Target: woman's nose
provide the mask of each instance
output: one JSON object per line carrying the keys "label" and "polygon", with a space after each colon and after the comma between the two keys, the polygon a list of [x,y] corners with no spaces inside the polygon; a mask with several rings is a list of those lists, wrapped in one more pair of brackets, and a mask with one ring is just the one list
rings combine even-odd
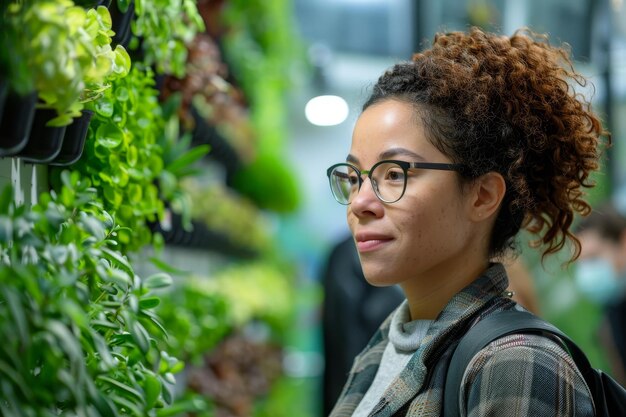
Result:
{"label": "woman's nose", "polygon": [[350,207],[356,216],[371,216],[380,217],[382,214],[383,204],[377,196],[374,190],[374,185],[369,177],[366,176],[360,188],[350,203]]}

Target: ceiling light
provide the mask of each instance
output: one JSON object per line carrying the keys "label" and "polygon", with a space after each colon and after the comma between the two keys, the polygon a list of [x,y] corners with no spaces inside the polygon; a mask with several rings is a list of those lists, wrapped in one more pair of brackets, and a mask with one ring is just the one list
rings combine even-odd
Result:
{"label": "ceiling light", "polygon": [[347,102],[341,97],[333,95],[323,95],[312,98],[305,106],[305,116],[310,123],[320,126],[332,126],[337,125],[343,122],[347,119],[349,112],[349,108]]}

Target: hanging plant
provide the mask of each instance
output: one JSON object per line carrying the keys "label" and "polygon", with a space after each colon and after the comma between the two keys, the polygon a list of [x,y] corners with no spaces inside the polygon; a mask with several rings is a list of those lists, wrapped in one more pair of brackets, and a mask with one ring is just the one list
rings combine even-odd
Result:
{"label": "hanging plant", "polygon": [[[252,112],[252,119],[259,137],[259,153],[274,152],[283,146],[286,130],[286,94],[294,81],[293,75],[301,72],[305,61],[302,47],[294,27],[290,0],[231,0],[226,2],[220,15],[222,38],[225,56],[234,77],[249,99]],[[202,4],[210,6],[212,1],[203,1]]]}
{"label": "hanging plant", "polygon": [[36,90],[41,101],[40,107],[54,109],[59,115],[48,122],[49,126],[61,126],[69,124],[73,118],[80,116],[84,103],[96,99],[109,87],[112,80],[126,76],[130,68],[130,58],[122,46],[111,49],[111,19],[107,7],[100,6],[96,9],[85,10],[68,0],[48,1],[44,0],[24,3],[12,3],[8,6],[6,20],[8,34],[6,39],[15,42],[9,47],[16,52],[14,57],[8,59],[7,70],[11,86],[20,94]]}
{"label": "hanging plant", "polygon": [[82,39],[84,48],[91,50],[92,57],[85,73],[85,88],[81,94],[81,101],[84,103],[92,101],[100,97],[105,90],[109,88],[114,80],[127,76],[131,67],[130,58],[124,47],[117,45],[112,49],[111,44],[114,33],[111,29],[112,22],[108,9],[103,6],[99,6],[95,9],[91,9],[86,12],[86,19],[82,28],[87,35]]}
{"label": "hanging plant", "polygon": [[[119,239],[123,252],[137,250],[152,240],[152,235],[146,223],[156,221],[163,214],[164,204],[160,199],[156,181],[163,169],[162,148],[155,144],[165,125],[157,98],[152,71],[135,65],[127,77],[116,80],[111,88],[105,91],[100,99],[89,104],[88,108],[94,111],[83,156],[72,168],[86,178],[96,190],[106,210],[114,214],[119,224],[132,229],[132,233],[126,229],[119,231]],[[52,173],[51,180],[55,187],[59,186],[59,169]]]}
{"label": "hanging plant", "polygon": [[13,192],[8,187],[0,199],[0,336],[4,342],[0,348],[0,415],[60,415],[115,416],[120,415],[149,416],[172,401],[173,374],[182,368],[182,364],[163,350],[166,333],[153,309],[160,301],[151,291],[170,285],[171,278],[161,272],[144,280],[137,276],[126,258],[116,251],[121,228],[107,212],[103,211],[93,192],[77,173],[61,175],[64,186],[56,193],[42,195],[38,203],[31,209],[13,204]]}
{"label": "hanging plant", "polygon": [[[184,77],[187,54],[186,44],[190,42],[198,32],[204,30],[204,24],[199,14],[194,0],[135,0],[136,19],[131,25],[133,34],[141,39],[141,52],[143,56],[142,61],[149,65],[154,65],[158,73],[172,74],[180,78]],[[118,0],[118,5],[122,1]]]}
{"label": "hanging plant", "polygon": [[211,37],[200,32],[188,46],[188,53],[185,77],[170,75],[166,77],[161,94],[161,99],[166,100],[173,94],[180,94],[179,115],[185,129],[192,130],[194,122],[191,116],[192,99],[199,93],[209,97],[217,90],[222,89],[228,73],[227,68],[222,59],[218,46]]}
{"label": "hanging plant", "polygon": [[[256,142],[247,106],[242,92],[226,80],[228,74],[225,65],[222,61],[218,46],[211,37],[205,34],[198,34],[190,44],[186,75],[183,79],[170,76],[166,78],[161,95],[165,100],[172,94],[181,94],[179,114],[185,128],[194,132],[194,143],[209,143],[215,151],[210,155],[226,164],[232,163],[227,159],[236,159],[234,170],[242,163],[248,163],[254,158]],[[235,155],[220,155],[220,145],[222,145]]]}

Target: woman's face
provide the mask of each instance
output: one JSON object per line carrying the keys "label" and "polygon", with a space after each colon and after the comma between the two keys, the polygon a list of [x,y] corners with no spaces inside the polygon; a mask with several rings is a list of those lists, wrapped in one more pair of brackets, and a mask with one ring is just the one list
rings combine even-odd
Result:
{"label": "woman's face", "polygon": [[[456,173],[451,171],[411,169],[408,174],[405,194],[399,201],[389,204],[381,202],[374,193],[370,180],[366,178],[359,192],[347,209],[348,223],[356,242],[364,274],[371,284],[381,286],[405,283],[409,280],[434,279],[446,276],[446,271],[464,261],[464,254],[472,239],[472,223],[468,218],[468,200],[460,189]],[[349,161],[362,170],[368,170],[377,162],[383,159],[392,159],[414,162],[448,163],[453,162],[426,139],[424,128],[411,104],[395,100],[387,100],[373,105],[366,109],[357,121],[353,134]]]}

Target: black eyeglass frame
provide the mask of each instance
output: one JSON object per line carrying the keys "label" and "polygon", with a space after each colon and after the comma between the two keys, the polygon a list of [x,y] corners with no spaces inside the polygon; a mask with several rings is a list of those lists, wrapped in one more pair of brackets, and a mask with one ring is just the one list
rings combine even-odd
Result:
{"label": "black eyeglass frame", "polygon": [[[373,185],[373,189],[378,199],[384,203],[394,203],[400,200],[403,196],[406,190],[408,170],[412,168],[436,170],[455,171],[461,173],[465,170],[465,166],[461,164],[447,163],[417,162],[410,162],[398,160],[381,160],[376,163],[368,170],[360,170],[355,166],[347,162],[334,164],[326,170],[332,195],[339,204],[345,205],[349,205],[350,202],[344,203],[339,200],[333,191],[331,174],[335,168],[342,166],[346,166],[353,169],[360,175],[357,175],[359,183],[357,192],[359,192],[364,181],[361,175],[367,175]],[[378,189],[378,184],[372,179],[372,173],[376,167],[386,163],[393,163],[398,165],[404,172],[404,185],[400,196],[394,200],[386,200],[382,198]]]}

